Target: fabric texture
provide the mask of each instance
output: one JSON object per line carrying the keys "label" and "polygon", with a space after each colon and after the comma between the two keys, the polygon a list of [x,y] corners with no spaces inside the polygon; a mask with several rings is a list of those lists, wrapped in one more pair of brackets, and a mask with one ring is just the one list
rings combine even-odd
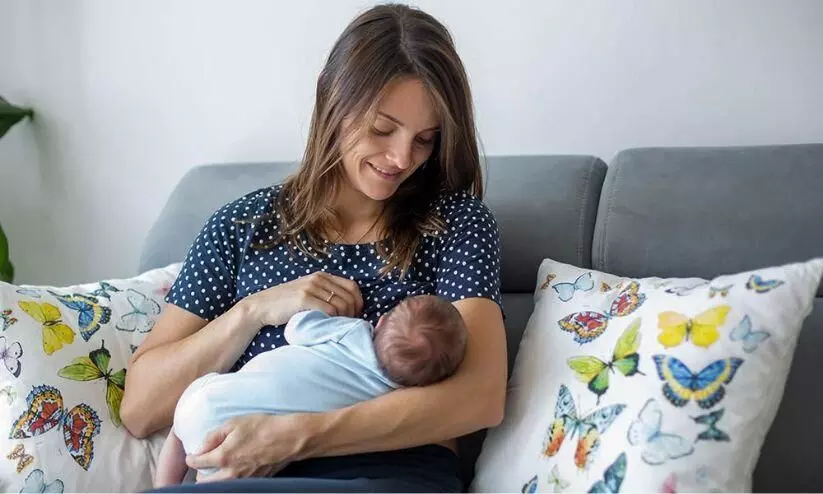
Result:
{"label": "fabric texture", "polygon": [[[330,244],[331,256],[315,260],[282,243],[272,248],[262,249],[254,246],[274,240],[278,232],[277,213],[271,209],[280,186],[255,191],[222,207],[206,223],[190,249],[179,277],[167,297],[167,301],[207,320],[211,320],[228,310],[235,302],[261,290],[291,281],[318,270],[357,281],[364,301],[364,311],[358,316],[373,324],[402,300],[412,295],[435,294],[450,302],[469,297],[486,297],[500,304],[500,250],[499,235],[494,218],[482,202],[466,194],[458,193],[441,197],[436,207],[446,222],[447,230],[439,236],[425,237],[406,278],[401,280],[396,272],[383,278],[379,271],[384,264],[373,244]],[[283,331],[285,326],[262,328],[232,369],[236,371],[258,353],[284,345]],[[238,220],[250,220],[268,218],[254,223]]]}
{"label": "fabric texture", "polygon": [[3,361],[0,371],[0,400],[2,404],[0,446],[4,459],[0,464],[0,490],[7,492],[60,492],[137,491],[151,486],[155,459],[165,436],[158,433],[143,441],[130,435],[121,422],[119,409],[125,387],[126,367],[132,354],[153,327],[155,319],[165,305],[163,299],[181,268],[177,264],[147,272],[133,278],[61,287],[0,285],[0,351]]}
{"label": "fabric texture", "polygon": [[458,458],[450,449],[436,445],[430,445],[388,452],[334,457],[316,458],[292,463],[272,478],[241,479],[210,483],[186,484],[155,490],[151,492],[390,492],[460,492],[464,489],[458,475]]}
{"label": "fabric texture", "polygon": [[319,311],[304,311],[292,317],[286,327],[285,336],[289,344],[258,354],[236,373],[225,374],[209,373],[193,381],[187,388],[179,400],[175,411],[174,430],[189,455],[200,451],[207,435],[230,419],[239,416],[258,413],[277,414],[322,412],[342,408],[377,397],[398,388],[382,371],[376,357],[372,339],[372,325],[361,319],[342,317],[331,317]]}
{"label": "fabric texture", "polygon": [[478,461],[473,490],[483,492],[539,491],[640,492],[748,492],[761,446],[778,409],[801,327],[813,308],[814,295],[823,274],[823,259],[704,279],[698,278],[624,278],[547,259],[542,263],[535,292],[536,307],[525,331],[510,383],[504,424],[489,432]]}

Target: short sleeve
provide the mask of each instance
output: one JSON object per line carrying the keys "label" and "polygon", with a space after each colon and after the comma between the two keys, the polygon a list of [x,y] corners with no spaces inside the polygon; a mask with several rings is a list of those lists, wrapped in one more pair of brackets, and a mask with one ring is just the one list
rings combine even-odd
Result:
{"label": "short sleeve", "polygon": [[248,242],[249,223],[239,223],[237,219],[243,217],[251,197],[246,196],[222,207],[208,219],[191,246],[179,275],[166,297],[166,301],[209,321],[218,317],[230,309],[235,302],[236,290],[236,278],[245,247]]}
{"label": "short sleeve", "polygon": [[438,256],[438,264],[436,282],[436,294],[450,301],[479,297],[490,299],[502,307],[501,293],[500,242],[498,227],[491,211],[478,199],[468,194],[462,193],[447,198],[439,206],[441,215],[446,222],[447,228]]}
{"label": "short sleeve", "polygon": [[290,345],[311,346],[331,341],[338,342],[359,325],[368,324],[364,321],[351,318],[332,317],[320,311],[312,310],[298,313],[290,318],[285,328],[284,335]]}

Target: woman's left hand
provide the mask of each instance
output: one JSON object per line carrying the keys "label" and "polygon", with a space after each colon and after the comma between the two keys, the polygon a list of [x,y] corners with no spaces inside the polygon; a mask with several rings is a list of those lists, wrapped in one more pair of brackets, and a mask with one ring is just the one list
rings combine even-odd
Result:
{"label": "woman's left hand", "polygon": [[235,478],[256,477],[267,477],[282,469],[292,461],[296,460],[300,447],[305,442],[303,438],[305,430],[299,414],[294,414],[278,416],[265,414],[254,414],[233,418],[209,434],[205,439],[203,448],[199,454],[188,456],[186,460],[188,466],[195,469],[210,468],[218,468],[216,472],[207,476],[198,475],[197,482],[210,482]]}

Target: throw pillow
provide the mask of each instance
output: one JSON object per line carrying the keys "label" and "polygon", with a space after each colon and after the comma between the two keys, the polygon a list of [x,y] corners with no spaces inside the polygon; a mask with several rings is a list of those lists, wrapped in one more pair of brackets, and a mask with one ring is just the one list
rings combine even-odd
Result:
{"label": "throw pillow", "polygon": [[523,336],[511,378],[504,423],[489,432],[477,464],[473,491],[573,492],[705,492],[709,491],[738,492],[751,490],[751,477],[764,439],[777,411],[802,323],[809,314],[823,271],[823,258],[711,279],[629,279],[548,260],[541,264],[535,296],[535,308]]}
{"label": "throw pillow", "polygon": [[151,487],[154,462],[164,437],[158,434],[147,440],[137,440],[121,424],[119,409],[125,386],[126,366],[131,355],[144,339],[165,304],[164,297],[180,271],[180,264],[143,273],[134,278],[62,287],[0,285],[0,411],[0,488],[7,492],[49,492],[140,491]]}

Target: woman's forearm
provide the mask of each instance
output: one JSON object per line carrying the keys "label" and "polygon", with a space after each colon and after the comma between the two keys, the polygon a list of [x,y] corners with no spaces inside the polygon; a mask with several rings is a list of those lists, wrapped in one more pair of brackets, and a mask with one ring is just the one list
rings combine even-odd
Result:
{"label": "woman's forearm", "polygon": [[456,303],[470,331],[466,356],[457,373],[446,381],[426,387],[410,387],[391,392],[378,398],[336,411],[305,416],[307,433],[297,446],[299,458],[329,456],[398,449],[446,441],[485,428],[496,426],[502,421],[505,405],[507,374],[507,365],[505,332],[499,308],[491,302],[466,301]]}
{"label": "woman's forearm", "polygon": [[[127,373],[126,391],[121,406],[121,417],[128,430],[137,437],[145,437],[171,424],[176,403],[188,385],[197,378],[209,372],[226,372],[240,356],[255,334],[254,321],[244,304],[239,304],[193,333],[177,341],[172,341],[135,354]],[[176,323],[173,319],[169,321],[158,321],[158,325]],[[156,326],[153,331],[162,330]]]}
{"label": "woman's forearm", "polygon": [[306,417],[311,431],[308,438],[298,454],[300,458],[332,456],[399,449],[441,442],[497,425],[502,421],[505,393],[487,386],[452,385],[444,383],[438,387],[402,389],[373,400],[340,410]]}

